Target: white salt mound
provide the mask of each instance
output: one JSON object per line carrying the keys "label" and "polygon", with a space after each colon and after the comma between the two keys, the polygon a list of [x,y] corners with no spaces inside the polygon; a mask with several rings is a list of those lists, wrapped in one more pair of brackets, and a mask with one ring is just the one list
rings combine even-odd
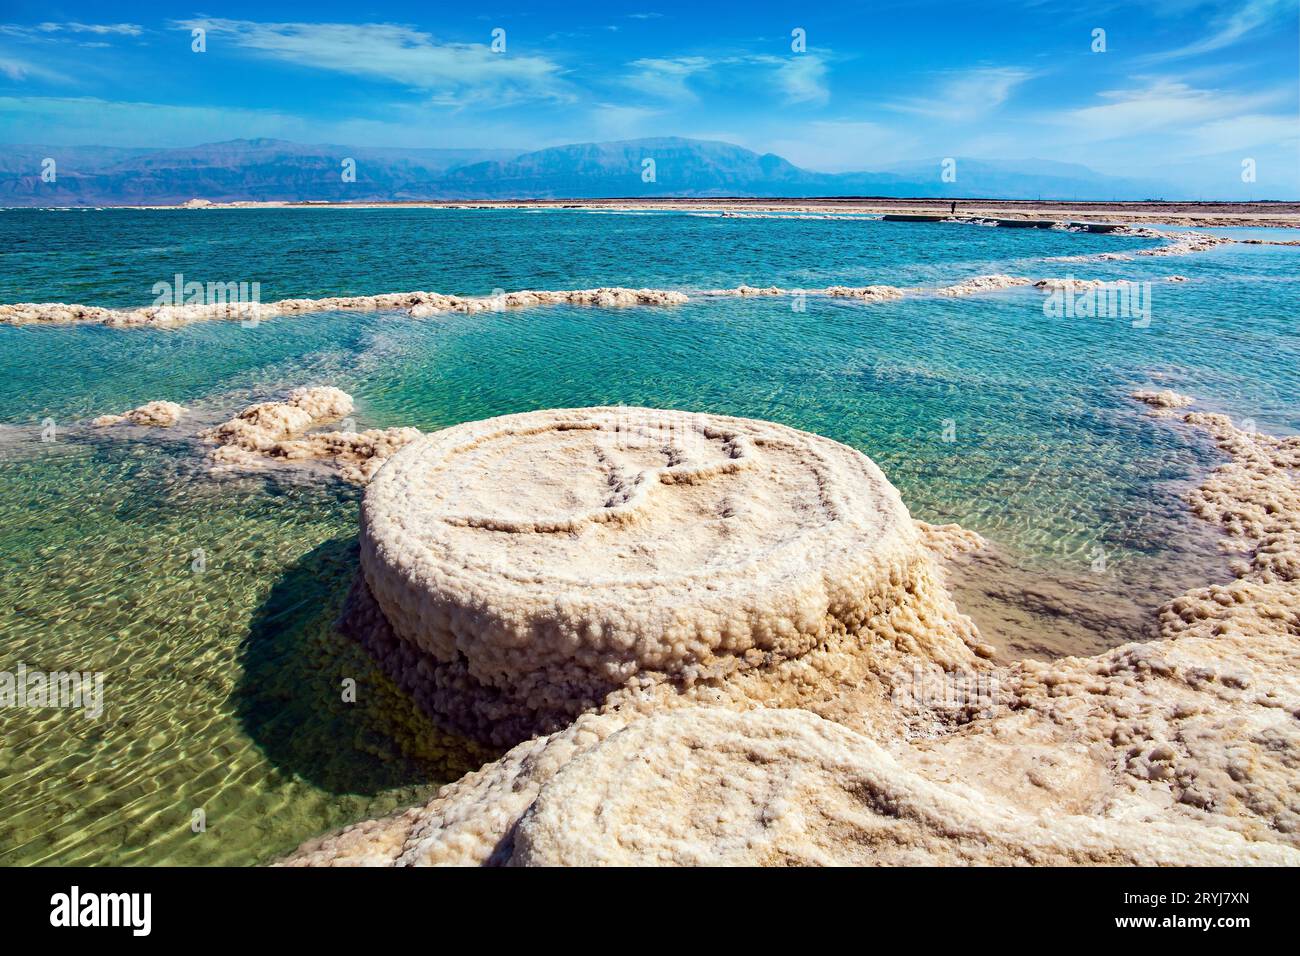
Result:
{"label": "white salt mound", "polygon": [[876,284],[862,287],[831,286],[823,290],[825,295],[832,297],[843,297],[882,301],[903,298],[904,290],[888,285]]}
{"label": "white salt mound", "polygon": [[1136,400],[1158,409],[1171,409],[1187,407],[1194,404],[1195,400],[1191,397],[1167,389],[1165,390],[1138,390],[1131,393],[1131,397]]}
{"label": "white salt mound", "polygon": [[1033,283],[1035,287],[1047,291],[1081,292],[1130,285],[1129,280],[1108,280],[1092,279],[1088,280],[1071,278],[1046,278]]}
{"label": "white salt mound", "polygon": [[1169,240],[1166,245],[1137,251],[1134,255],[1148,257],[1162,257],[1187,255],[1205,251],[1218,246],[1235,243],[1237,240],[1199,232],[1173,232],[1142,226],[1125,226],[1115,230],[1114,234]]}
{"label": "white salt mound", "polygon": [[420,436],[418,429],[407,427],[356,431],[305,432],[350,414],[353,409],[353,399],[345,392],[331,386],[295,389],[285,401],[262,402],[251,406],[232,419],[201,434],[204,439],[219,446],[212,453],[213,462],[226,467],[255,468],[275,461],[292,462],[322,461],[332,465],[344,479],[359,484],[365,484],[394,453]]}
{"label": "white salt mound", "polygon": [[353,411],[353,400],[347,393],[330,386],[296,388],[292,391],[287,400],[263,402],[248,407],[234,418],[204,433],[203,438],[218,444],[256,452],[322,423],[343,418]]}
{"label": "white salt mound", "polygon": [[[426,436],[397,453],[367,489],[362,511],[361,562],[365,583],[396,638],[424,656],[418,668],[435,676],[429,706],[455,728],[498,744],[562,726],[579,713],[612,705],[641,706],[660,689],[778,700],[796,685],[809,691],[832,680],[817,667],[843,656],[832,670],[865,671],[854,635],[866,626],[888,639],[888,651],[866,656],[878,664],[921,641],[928,656],[967,663],[985,649],[937,583],[935,567],[896,491],[867,457],[828,439],[767,422],[634,408],[596,408],[528,413],[461,425]],[[919,630],[898,616],[930,622]]]}
{"label": "white salt mound", "polygon": [[947,297],[957,297],[1014,287],[1029,285],[1031,280],[1021,277],[1015,277],[1002,274],[988,275],[973,277],[956,284],[937,289],[936,294]]}

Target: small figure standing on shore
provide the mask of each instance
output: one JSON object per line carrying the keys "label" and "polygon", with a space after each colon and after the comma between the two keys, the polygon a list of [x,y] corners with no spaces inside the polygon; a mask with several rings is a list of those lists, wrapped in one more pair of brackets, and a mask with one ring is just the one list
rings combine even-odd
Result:
{"label": "small figure standing on shore", "polygon": [[955,201],[952,201],[950,209],[950,215],[955,215],[955,210],[956,206]]}

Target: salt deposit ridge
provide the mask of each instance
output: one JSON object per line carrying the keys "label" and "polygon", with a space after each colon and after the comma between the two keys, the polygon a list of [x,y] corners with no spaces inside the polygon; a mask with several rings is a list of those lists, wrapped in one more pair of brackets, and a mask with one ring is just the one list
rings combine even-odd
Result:
{"label": "salt deposit ridge", "polygon": [[[0,324],[97,324],[118,328],[174,328],[198,321],[267,319],[279,316],[328,311],[402,310],[414,318],[427,318],[441,314],[515,310],[551,305],[574,305],[609,308],[682,305],[690,300],[689,294],[675,290],[605,288],[589,290],[530,290],[485,297],[457,297],[419,291],[358,297],[284,300],[250,307],[235,303],[181,305],[122,310],[57,303],[23,303],[0,306]],[[1032,285],[1048,290],[1062,288],[1073,291],[1106,286],[1108,281],[1051,278],[1039,280],[1001,274],[975,276],[950,285],[901,287],[879,284],[858,287],[840,286],[806,289],[748,286],[694,291],[690,294],[706,298],[731,297],[806,296],[886,301],[921,295],[960,297]]]}
{"label": "salt deposit ridge", "polygon": [[[831,441],[768,423],[627,408],[532,413],[465,425],[419,439],[394,456],[366,492],[362,568],[348,623],[437,718],[498,743],[542,731],[418,807],[311,841],[284,862],[294,865],[820,863],[1300,864],[1300,811],[1294,777],[1300,745],[1300,486],[1300,437],[1279,438],[1241,430],[1224,416],[1184,411],[1185,425],[1204,429],[1230,458],[1188,497],[1195,514],[1220,526],[1238,555],[1233,583],[1193,589],[1160,610],[1161,641],[1121,646],[1096,657],[992,666],[972,624],[954,607],[942,584],[943,557],[981,542],[961,529],[914,525],[890,483],[864,456]],[[1191,401],[1174,392],[1139,396],[1170,419]]]}
{"label": "salt deposit ridge", "polygon": [[[171,304],[132,309],[114,309],[81,304],[49,303],[0,304],[0,325],[91,323],[120,328],[173,328],[200,321],[223,320],[256,321],[282,316],[327,311],[401,310],[418,319],[441,314],[509,310],[549,305],[575,305],[599,307],[672,306],[688,302],[688,293],[676,290],[603,287],[578,290],[523,290],[487,296],[460,296],[422,291],[403,292],[364,296],[284,299],[268,303],[224,300],[189,304]],[[881,301],[922,294],[956,297],[1035,283],[1032,279],[997,274],[969,278],[948,286],[904,288],[878,284],[859,287],[836,286],[808,289],[742,286],[698,292],[705,297],[733,296],[777,296],[797,294]],[[1182,256],[1238,241],[1195,231],[1175,233],[1137,226],[1116,228],[1114,234],[1164,240],[1166,244],[1137,252],[1055,257],[1051,261],[1127,260],[1137,256]],[[1038,283],[1067,281],[1046,278]]]}

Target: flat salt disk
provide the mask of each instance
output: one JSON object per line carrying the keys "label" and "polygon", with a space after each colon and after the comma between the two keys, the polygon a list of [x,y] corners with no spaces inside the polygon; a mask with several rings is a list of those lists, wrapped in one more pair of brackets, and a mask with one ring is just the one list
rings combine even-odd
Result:
{"label": "flat salt disk", "polygon": [[365,581],[396,636],[436,659],[459,669],[518,709],[579,711],[612,690],[637,680],[684,679],[806,654],[836,628],[853,628],[891,607],[925,556],[905,506],[882,472],[862,453],[826,438],[770,422],[645,408],[605,407],[531,412],[458,425],[417,439],[393,456],[368,487],[362,508],[361,559]]}

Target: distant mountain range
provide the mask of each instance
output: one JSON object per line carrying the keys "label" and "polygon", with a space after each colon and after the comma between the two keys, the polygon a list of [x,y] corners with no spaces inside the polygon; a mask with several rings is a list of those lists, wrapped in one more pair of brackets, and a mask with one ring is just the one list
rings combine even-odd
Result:
{"label": "distant mountain range", "polygon": [[[577,144],[532,151],[456,149],[414,149],[300,144],[274,139],[236,140],[177,149],[95,147],[0,146],[0,206],[81,206],[175,204],[198,198],[216,202],[247,201],[330,202],[496,199],[721,196],[754,197],[874,196],[1086,200],[1184,199],[1156,183],[1106,176],[1081,165],[1049,161],[999,161],[956,158],[956,182],[942,182],[940,159],[913,162],[870,172],[822,173],[801,168],[774,154],[760,154],[729,143],[678,138],[654,138],[616,142]],[[45,159],[55,160],[53,182],[41,178]],[[345,163],[355,161],[355,181],[344,181]]]}

